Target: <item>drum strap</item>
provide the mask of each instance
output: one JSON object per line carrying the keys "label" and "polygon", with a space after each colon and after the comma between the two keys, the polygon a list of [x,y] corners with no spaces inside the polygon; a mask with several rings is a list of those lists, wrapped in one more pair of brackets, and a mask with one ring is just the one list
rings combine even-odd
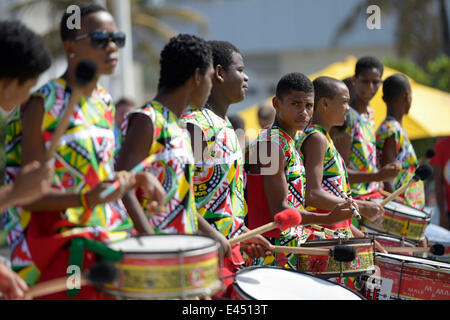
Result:
{"label": "drum strap", "polygon": [[[83,238],[79,237],[74,237],[71,242],[70,253],[70,258],[69,265],[74,265],[78,266],[79,270],[82,270],[84,253],[85,249],[95,253],[101,256],[102,261],[116,262],[122,260],[123,253],[119,251],[116,251],[110,248],[105,244],[101,242],[93,240]],[[67,297],[73,297],[79,295],[79,289],[67,289]]]}

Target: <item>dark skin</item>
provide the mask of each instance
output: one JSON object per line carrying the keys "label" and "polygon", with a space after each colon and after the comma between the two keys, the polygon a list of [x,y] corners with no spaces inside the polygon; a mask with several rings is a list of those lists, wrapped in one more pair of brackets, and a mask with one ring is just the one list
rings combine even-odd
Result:
{"label": "dark skin", "polygon": [[[244,72],[244,66],[243,59],[240,53],[232,52],[232,62],[226,70],[219,63],[215,68],[213,78],[213,84],[211,93],[208,99],[208,104],[213,112],[217,114],[221,118],[225,119],[230,104],[239,102],[243,100],[248,89],[248,77]],[[271,250],[272,246],[264,237],[258,235],[240,243],[241,247],[250,258],[264,257],[272,254]],[[207,151],[207,143],[201,128],[192,124],[188,123],[187,128],[191,135],[191,143],[194,155],[204,155]],[[195,137],[202,137],[201,150],[199,143],[195,141]],[[196,156],[196,160],[201,161],[205,159]],[[249,231],[245,226],[244,233]]]}
{"label": "dark skin", "polygon": [[[304,164],[306,173],[306,204],[318,208],[325,210],[332,210],[336,205],[346,203],[343,198],[334,196],[322,188],[323,172],[323,164],[328,145],[328,141],[325,135],[317,133],[311,135],[303,142],[301,150],[304,156],[305,160]],[[349,109],[348,103],[350,99],[348,88],[343,84],[336,84],[335,88],[336,92],[332,99],[324,97],[316,101],[312,123],[320,126],[328,132],[334,126],[338,126],[343,124]],[[366,201],[356,200],[355,208],[364,216],[373,221],[382,216],[384,209],[377,203]],[[366,235],[351,224],[351,231],[354,237],[363,237]],[[377,242],[376,245],[379,251],[386,252]]]}
{"label": "dark skin", "polygon": [[[98,79],[101,75],[110,75],[114,70],[118,56],[118,47],[112,42],[104,49],[93,48],[90,44],[90,38],[77,41],[65,41],[64,46],[68,58],[68,68],[63,77],[70,86],[75,86],[75,69],[80,60],[88,58],[97,64],[98,70],[93,80],[81,89],[82,94],[89,97],[95,92]],[[44,108],[43,99],[39,97],[33,97],[25,104],[23,116],[22,155],[22,167],[33,161],[42,162],[45,158],[46,149],[41,131],[41,126],[44,115]],[[42,198],[24,207],[27,210],[35,212],[48,211],[61,211],[73,207],[77,207],[81,205],[78,193],[68,193],[59,191],[54,188]],[[140,183],[150,177],[145,173],[138,179],[133,175],[122,175],[114,177],[120,181],[120,187],[112,194],[104,199],[100,199],[100,193],[108,187],[113,181],[106,181],[100,183],[86,193],[87,202],[91,207],[116,200],[122,196],[125,191],[136,186],[139,179]],[[112,16],[106,12],[96,12],[83,17],[81,30],[77,30],[77,34],[89,33],[96,31],[116,32],[117,28]],[[149,195],[153,197],[154,193]]]}
{"label": "dark skin", "polygon": [[[381,73],[377,68],[362,70],[358,76],[353,78],[354,88],[354,94],[350,102],[350,106],[358,112],[359,114],[367,116],[369,115],[369,104],[377,92],[381,84]],[[366,183],[374,181],[384,181],[397,176],[401,168],[401,164],[395,162],[386,164],[382,168],[375,172],[360,172],[352,169],[348,169],[348,174],[350,183]],[[352,143],[350,135],[346,134],[341,134],[337,140],[336,138],[336,147],[343,158],[347,166],[349,166]]]}
{"label": "dark skin", "polygon": [[[257,148],[266,148],[268,151],[268,160],[259,158],[257,164],[251,166],[250,173],[262,173],[261,169],[273,168],[267,174],[263,174],[263,179],[264,191],[270,213],[273,217],[279,212],[290,208],[287,204],[288,190],[286,178],[284,171],[285,163],[284,154],[281,148],[278,144],[267,142],[260,142]],[[273,97],[273,105],[277,112],[274,124],[278,126],[292,138],[294,138],[297,131],[305,129],[309,122],[312,116],[314,103],[314,93],[307,93],[300,91],[292,91],[283,97]],[[299,210],[302,217],[301,225],[317,224],[332,225],[349,219],[353,216],[350,207],[350,201],[346,202],[340,203],[335,206],[330,214],[320,214]]]}
{"label": "dark skin", "polygon": [[[180,117],[189,104],[198,107],[204,105],[212,87],[212,78],[214,70],[211,63],[204,75],[198,67],[184,84],[170,91],[164,88],[160,88],[154,100],[159,102],[173,112],[178,117]],[[119,170],[129,170],[139,163],[147,157],[153,143],[154,125],[152,121],[149,117],[138,114],[132,114],[129,119],[129,123],[126,137],[119,155],[116,167]],[[153,233],[153,229],[145,215],[136,196],[135,192],[129,191],[124,195],[123,200],[125,206],[136,227],[143,231],[143,233]],[[228,257],[231,257],[231,247],[225,237],[211,226],[199,213],[198,216],[198,234],[212,237],[221,243],[221,254]]]}
{"label": "dark skin", "polygon": [[[408,114],[411,106],[411,88],[405,92],[399,95],[391,100],[387,100],[384,96],[383,99],[387,105],[387,116],[392,117],[396,120],[401,124],[404,116]],[[381,154],[381,165],[383,166],[389,163],[396,161],[397,155],[397,149],[394,135],[388,138],[387,138],[383,146]],[[384,189],[390,193],[394,192],[393,179],[389,179],[384,181]]]}

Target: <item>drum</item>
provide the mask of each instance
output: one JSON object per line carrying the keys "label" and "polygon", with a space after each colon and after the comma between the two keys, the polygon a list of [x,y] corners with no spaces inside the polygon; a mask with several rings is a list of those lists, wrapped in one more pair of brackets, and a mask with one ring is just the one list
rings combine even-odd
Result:
{"label": "drum", "polygon": [[[382,233],[379,233],[366,227],[365,229],[367,237],[372,238],[377,241],[384,247],[406,247],[413,248],[417,247],[417,243],[409,240],[407,240],[403,237]],[[413,255],[413,253],[404,253],[408,255]]]}
{"label": "drum", "polygon": [[450,300],[450,264],[423,258],[394,254],[385,254],[376,252],[375,261],[378,270],[367,281],[363,286],[364,295],[369,298],[376,300],[400,299],[417,300]]}
{"label": "drum", "polygon": [[434,224],[427,225],[425,232],[425,236],[428,241],[428,247],[438,243],[443,245],[445,249],[444,254],[441,256],[432,255],[431,252],[428,256],[428,258],[449,263],[450,263],[450,231],[444,228]]}
{"label": "drum", "polygon": [[[361,228],[364,232],[366,230],[364,226],[379,232],[386,233],[398,236],[403,236],[409,240],[420,241],[424,240],[424,233],[426,228],[430,221],[430,215],[425,212],[407,205],[391,201],[384,206],[385,213],[384,216],[375,221],[371,221],[363,216],[361,220]],[[380,203],[383,199],[370,199],[373,201]]]}
{"label": "drum", "polygon": [[141,299],[164,299],[179,298],[184,299],[192,297],[209,297],[222,287],[218,277],[219,260],[218,255],[218,246],[215,240],[207,237],[192,235],[167,234],[132,237],[109,245],[112,249],[123,252],[123,259],[116,266],[120,275],[119,279],[113,283],[105,285],[103,289],[107,293],[120,298]]}
{"label": "drum", "polygon": [[233,285],[233,292],[231,296],[232,300],[365,300],[362,296],[328,280],[322,279],[311,275],[277,267],[267,266],[256,266],[243,269],[237,272]]}
{"label": "drum", "polygon": [[350,262],[343,262],[337,261],[332,257],[328,256],[308,255],[298,255],[298,270],[304,272],[310,273],[322,278],[351,277],[362,275],[370,275],[375,271],[374,260],[374,243],[373,239],[367,238],[351,238],[349,239],[332,239],[312,240],[302,244],[302,247],[311,248],[332,248],[338,245],[346,245],[354,247],[356,252],[356,258]]}

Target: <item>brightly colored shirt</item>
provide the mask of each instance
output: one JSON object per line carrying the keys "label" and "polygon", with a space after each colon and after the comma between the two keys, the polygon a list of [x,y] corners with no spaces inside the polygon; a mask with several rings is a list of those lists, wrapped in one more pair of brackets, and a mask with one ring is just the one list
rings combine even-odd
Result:
{"label": "brightly colored shirt", "polygon": [[[348,125],[345,129],[351,138],[351,150],[348,168],[361,172],[373,173],[377,171],[376,154],[375,120],[373,109],[369,108],[369,112],[368,116],[359,114],[355,109],[350,108],[348,116]],[[354,183],[350,184],[352,191],[352,195],[356,196],[360,196],[377,191],[378,187],[378,182],[371,182],[367,183]]]}
{"label": "brightly colored shirt", "polygon": [[[393,186],[395,191],[403,185],[408,183],[414,175],[418,162],[415,152],[406,131],[398,121],[391,117],[386,117],[376,132],[378,158],[381,159],[381,153],[385,142],[389,137],[394,137],[396,148],[396,156],[395,160],[401,163],[402,167],[400,172],[394,179]],[[425,204],[425,194],[423,181],[420,180],[415,182],[402,194],[400,196],[405,199],[405,203],[417,209],[422,209]]]}
{"label": "brightly colored shirt", "polygon": [[[322,189],[334,196],[342,199],[341,191],[348,195],[350,189],[346,167],[343,159],[335,147],[332,139],[327,131],[317,124],[313,124],[306,129],[296,142],[297,149],[300,153],[303,144],[307,138],[314,134],[320,134],[326,137],[327,141],[327,148],[324,156],[323,167]],[[350,226],[351,224],[351,219],[331,226],[325,225],[324,227],[335,230],[338,230],[348,236],[351,236]],[[306,211],[328,213],[331,211],[319,208],[315,208],[311,206],[307,206]]]}
{"label": "brightly colored shirt", "polygon": [[238,139],[228,118],[223,119],[207,108],[195,109],[189,108],[182,117],[181,121],[186,124],[190,123],[200,128],[207,144],[207,151],[204,155],[203,162],[196,163],[194,178],[194,186],[195,200],[198,212],[213,226],[225,236],[231,238],[240,234],[243,230],[246,211],[246,203],[244,197],[244,185],[243,156]]}
{"label": "brightly colored shirt", "polygon": [[446,208],[447,212],[450,212],[450,137],[444,137],[439,139],[438,139],[434,148],[436,154],[430,160],[430,164],[434,165],[442,169],[443,180],[442,183],[444,184],[446,204]]}
{"label": "brightly colored shirt", "polygon": [[[123,140],[125,140],[128,127],[128,119],[135,114],[142,114],[148,116],[152,121],[155,135],[151,138],[153,142],[148,155],[156,155],[156,160],[148,165],[145,170],[155,175],[167,193],[167,199],[166,210],[147,216],[156,233],[168,233],[193,234],[197,232],[198,228],[197,213],[194,196],[193,179],[195,167],[189,133],[184,127],[180,125],[179,120],[173,112],[156,101],[152,101],[127,114],[127,118],[122,125]],[[146,197],[139,195],[142,208],[145,213],[148,201]]]}
{"label": "brightly colored shirt", "polygon": [[[255,145],[259,142],[270,142],[274,145],[278,145],[282,151],[284,156],[284,174],[286,178],[287,186],[287,197],[286,202],[287,206],[303,210],[305,201],[305,171],[302,157],[297,151],[294,140],[278,126],[273,125],[271,128],[261,130],[256,141],[252,142],[246,152],[246,164],[252,164],[253,159],[257,158],[252,153],[256,150]],[[282,231],[279,238],[270,238],[269,240],[273,245],[291,246],[296,247],[305,242],[310,234],[305,232],[305,229],[301,226],[297,226]],[[251,265],[258,265],[262,264],[271,265],[275,265],[295,270],[297,269],[296,261],[298,257],[294,254],[276,253],[263,259],[253,259]]]}
{"label": "brightly colored shirt", "polygon": [[[18,206],[9,208],[5,216],[5,227],[12,253],[12,266],[30,285],[39,279],[39,269],[36,263],[43,260],[44,250],[46,258],[50,259],[58,243],[76,235],[103,241],[124,239],[132,228],[132,224],[121,201],[95,206],[91,215],[81,207],[69,208],[61,212],[45,212],[33,213]],[[54,168],[53,188],[70,193],[79,193],[90,190],[100,182],[111,177],[114,172],[113,163],[114,143],[113,122],[115,110],[111,97],[103,87],[99,85],[91,98],[81,97],[70,118],[68,128],[60,140],[54,159]],[[59,124],[70,97],[71,89],[63,79],[56,79],[49,82],[32,95],[43,97],[45,109],[41,128],[43,141],[48,149],[55,130]],[[21,169],[22,148],[21,143],[23,126],[22,121],[23,109],[17,109],[9,118],[7,129],[6,146],[6,172],[5,183],[12,183]],[[38,265],[46,265],[43,261]]]}

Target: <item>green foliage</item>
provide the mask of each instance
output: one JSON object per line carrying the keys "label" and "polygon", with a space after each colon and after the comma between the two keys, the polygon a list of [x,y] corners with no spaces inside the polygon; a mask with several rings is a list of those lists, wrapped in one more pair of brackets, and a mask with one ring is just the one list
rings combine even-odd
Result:
{"label": "green foliage", "polygon": [[395,69],[405,74],[410,77],[418,83],[438,89],[443,91],[450,92],[450,57],[444,54],[442,54],[437,58],[428,62],[426,70],[411,61],[407,59],[402,59],[396,60],[388,58],[383,60],[384,65]]}

